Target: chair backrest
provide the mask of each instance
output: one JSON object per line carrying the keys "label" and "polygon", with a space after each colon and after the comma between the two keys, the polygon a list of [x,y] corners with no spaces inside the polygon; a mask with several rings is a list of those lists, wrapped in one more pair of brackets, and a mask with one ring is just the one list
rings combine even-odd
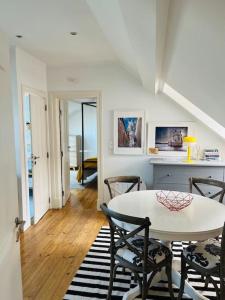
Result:
{"label": "chair backrest", "polygon": [[224,299],[225,299],[225,222],[224,225],[222,235],[221,248],[220,265],[220,293],[221,291],[220,298],[221,300]]}
{"label": "chair backrest", "polygon": [[[140,261],[143,261],[143,268],[145,268],[147,262],[154,265],[154,261],[149,261],[148,254],[149,229],[150,224],[151,225],[150,221],[148,217],[144,218],[140,218],[126,215],[118,213],[108,208],[105,203],[100,206],[103,212],[106,216],[108,220],[110,228],[111,238],[111,243],[110,248],[111,256],[116,255],[117,249],[121,248],[125,246],[137,256]],[[140,231],[144,232],[144,243],[143,252],[136,249],[129,241],[129,239],[136,236]],[[124,223],[131,225],[133,225],[131,231],[127,232],[124,227]],[[116,233],[119,237],[117,241],[115,239],[115,235]]]}
{"label": "chair backrest", "polygon": [[[191,194],[193,191],[193,186],[198,191],[200,195],[205,196],[209,198],[213,199],[219,196],[219,202],[222,204],[225,193],[225,182],[216,180],[209,178],[201,178],[191,177],[190,179],[189,177],[190,189]],[[220,189],[219,191],[212,194],[207,194],[202,191],[201,187],[202,185],[206,185],[216,187]]]}
{"label": "chair backrest", "polygon": [[110,197],[111,199],[117,195],[121,194],[121,192],[116,188],[116,184],[121,183],[125,183],[130,184],[129,186],[124,193],[128,193],[129,192],[137,185],[137,191],[141,190],[140,189],[141,179],[139,176],[119,176],[115,177],[111,177],[104,180],[104,182],[107,186],[109,191]]}

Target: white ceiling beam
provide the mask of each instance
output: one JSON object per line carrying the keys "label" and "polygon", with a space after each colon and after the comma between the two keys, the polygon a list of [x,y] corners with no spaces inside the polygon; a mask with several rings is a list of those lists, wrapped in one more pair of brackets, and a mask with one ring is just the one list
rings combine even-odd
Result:
{"label": "white ceiling beam", "polygon": [[120,61],[133,75],[140,80],[145,88],[153,92],[157,91],[161,74],[162,63],[164,55],[168,12],[170,0],[140,0],[125,0],[115,0],[111,1],[99,0],[86,0],[90,8],[106,37],[111,44]]}
{"label": "white ceiling beam", "polygon": [[136,63],[139,75],[142,81],[144,87],[149,90],[154,91],[155,87],[156,61],[155,59],[156,55],[156,0],[142,0],[140,6],[140,0],[119,0],[120,5],[130,42],[134,51]]}
{"label": "white ceiling beam", "polygon": [[156,72],[155,89],[155,93],[156,93],[161,89],[163,82],[163,75],[162,70],[164,59],[166,49],[166,45],[168,26],[168,21],[170,4],[171,0],[157,0],[156,5]]}

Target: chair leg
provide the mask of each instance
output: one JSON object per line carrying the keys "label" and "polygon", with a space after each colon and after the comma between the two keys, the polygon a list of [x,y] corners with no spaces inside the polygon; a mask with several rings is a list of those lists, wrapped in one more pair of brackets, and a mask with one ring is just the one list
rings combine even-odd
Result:
{"label": "chair leg", "polygon": [[177,299],[177,300],[181,300],[184,292],[185,280],[187,277],[187,272],[188,268],[186,267],[186,263],[182,255],[181,257],[181,275],[180,288],[179,293]]}
{"label": "chair leg", "polygon": [[223,277],[221,275],[220,282],[220,298],[218,299],[225,299],[225,281]]}
{"label": "chair leg", "polygon": [[147,273],[144,272],[143,274],[142,287],[142,300],[146,300],[148,292],[147,277]]}
{"label": "chair leg", "polygon": [[213,285],[216,292],[217,298],[217,300],[223,300],[224,298],[221,293],[223,290],[223,286],[220,286],[220,289],[216,282],[212,277],[208,277],[208,282],[211,282]]}
{"label": "chair leg", "polygon": [[114,273],[115,264],[115,260],[112,256],[111,258],[110,267],[110,275],[109,286],[108,291],[107,300],[110,300],[111,298],[112,291],[113,287]]}
{"label": "chair leg", "polygon": [[207,289],[208,287],[209,282],[209,278],[208,277],[204,277],[203,275],[203,280],[205,281],[205,285],[204,288]]}
{"label": "chair leg", "polygon": [[135,272],[134,274],[134,283],[137,284],[138,282],[137,274]]}
{"label": "chair leg", "polygon": [[166,267],[166,272],[168,280],[168,287],[170,295],[170,298],[173,299],[174,299],[174,294],[172,284],[172,262],[170,262]]}

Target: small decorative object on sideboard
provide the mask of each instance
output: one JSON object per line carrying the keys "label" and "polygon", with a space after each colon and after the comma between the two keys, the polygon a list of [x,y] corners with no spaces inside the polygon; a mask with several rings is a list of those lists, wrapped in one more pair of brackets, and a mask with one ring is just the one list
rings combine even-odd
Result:
{"label": "small decorative object on sideboard", "polygon": [[155,193],[158,201],[170,210],[173,211],[179,211],[190,205],[193,199],[193,197],[191,194],[187,193],[172,191],[160,191]]}
{"label": "small decorative object on sideboard", "polygon": [[219,151],[218,149],[205,149],[204,152],[204,160],[209,160],[207,161],[216,160],[220,160],[220,156]]}
{"label": "small decorative object on sideboard", "polygon": [[183,142],[187,144],[188,148],[187,149],[187,157],[186,161],[187,163],[191,163],[192,161],[192,156],[191,152],[192,148],[192,145],[196,143],[197,139],[195,137],[191,136],[186,136],[183,138]]}
{"label": "small decorative object on sideboard", "polygon": [[150,147],[148,148],[149,154],[158,154],[159,153],[159,149],[157,148]]}

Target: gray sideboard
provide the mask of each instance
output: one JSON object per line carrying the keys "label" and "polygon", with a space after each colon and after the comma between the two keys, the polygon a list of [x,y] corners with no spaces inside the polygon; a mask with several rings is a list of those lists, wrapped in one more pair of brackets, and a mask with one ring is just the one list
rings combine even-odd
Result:
{"label": "gray sideboard", "polygon": [[[189,192],[189,177],[195,177],[210,178],[218,180],[223,181],[225,180],[225,162],[217,161],[219,162],[207,161],[193,161],[193,163],[188,163],[180,161],[175,161],[163,159],[153,159],[149,161],[153,166],[153,188],[157,190],[171,190],[178,191]],[[216,189],[212,187],[204,187],[202,188],[206,195],[210,195]]]}

